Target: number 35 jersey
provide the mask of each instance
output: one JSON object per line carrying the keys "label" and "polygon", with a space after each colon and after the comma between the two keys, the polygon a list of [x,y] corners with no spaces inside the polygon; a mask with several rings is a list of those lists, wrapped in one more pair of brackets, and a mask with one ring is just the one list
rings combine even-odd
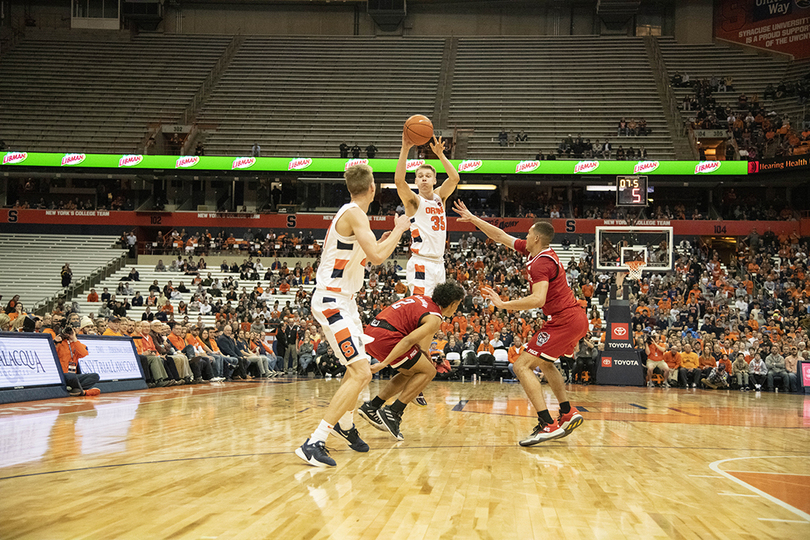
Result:
{"label": "number 35 jersey", "polygon": [[439,261],[443,260],[447,234],[446,215],[444,206],[440,197],[434,193],[432,201],[419,196],[419,205],[416,212],[410,219],[410,229],[412,241],[411,250],[414,254]]}

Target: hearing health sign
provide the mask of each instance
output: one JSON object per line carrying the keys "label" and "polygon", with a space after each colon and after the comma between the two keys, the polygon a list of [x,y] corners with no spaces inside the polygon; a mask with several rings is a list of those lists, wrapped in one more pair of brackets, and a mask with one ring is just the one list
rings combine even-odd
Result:
{"label": "hearing health sign", "polygon": [[[378,173],[392,173],[396,170],[397,159],[361,159],[268,157],[250,158],[236,158],[224,156],[197,156],[125,155],[69,153],[43,153],[14,151],[3,154],[0,169],[9,170],[13,167],[36,168],[61,168],[68,165],[81,170],[125,170],[147,169],[151,170],[226,171],[236,174],[243,169],[248,174],[259,172],[277,172],[306,169],[307,173],[335,172],[342,173],[349,167],[359,163],[366,164]],[[467,159],[463,160],[451,160],[452,166],[461,174],[574,175],[600,174],[605,175],[632,175],[639,164],[648,164],[648,161],[595,161],[550,160],[536,161]],[[743,161],[724,161],[721,167],[705,167],[706,162],[694,161],[657,161],[658,166],[644,173],[655,175],[747,175],[747,163]],[[425,163],[441,169],[440,160],[424,160]]]}

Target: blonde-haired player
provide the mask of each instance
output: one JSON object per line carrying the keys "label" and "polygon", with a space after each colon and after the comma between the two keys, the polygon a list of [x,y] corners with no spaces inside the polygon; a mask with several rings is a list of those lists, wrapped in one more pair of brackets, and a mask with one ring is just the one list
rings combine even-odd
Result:
{"label": "blonde-haired player", "polygon": [[333,219],[324,241],[320,264],[317,271],[317,284],[311,300],[312,314],[321,326],[328,342],[342,364],[346,366],[346,372],[319,425],[309,438],[295,453],[310,465],[321,467],[336,466],[335,461],[329,456],[325,446],[326,439],[333,430],[347,441],[353,450],[367,452],[369,447],[359,436],[353,421],[353,412],[361,392],[371,380],[370,360],[365,352],[362,340],[363,329],[354,296],[362,287],[366,259],[376,266],[383,263],[397,246],[401,236],[408,228],[408,219],[405,215],[396,217],[393,231],[384,233],[379,242],[371,231],[367,211],[376,194],[372,169],[364,164],[348,168],[344,175],[351,202],[341,207]]}
{"label": "blonde-haired player", "polygon": [[[447,235],[446,201],[455,190],[460,176],[444,154],[444,143],[441,137],[433,139],[430,145],[431,149],[441,162],[448,177],[438,189],[434,189],[437,179],[435,167],[425,163],[416,169],[415,178],[418,194],[413,192],[406,181],[406,168],[408,154],[413,145],[403,133],[402,146],[395,173],[395,182],[399,196],[405,209],[405,215],[410,218],[411,246],[411,255],[407,264],[406,279],[411,295],[421,294],[431,297],[436,286],[446,281],[444,258]],[[428,404],[421,392],[413,403],[423,407]]]}
{"label": "blonde-haired player", "polygon": [[406,216],[410,217],[411,245],[411,256],[408,262],[406,275],[411,294],[420,294],[431,296],[436,285],[446,282],[444,260],[447,232],[446,201],[455,190],[459,181],[458,173],[444,154],[444,144],[441,138],[434,138],[430,145],[431,149],[439,158],[448,176],[441,186],[434,189],[437,181],[436,170],[431,165],[425,164],[417,168],[415,178],[418,194],[413,192],[406,181],[406,166],[408,153],[413,145],[403,134],[401,150],[395,173],[395,182],[399,196],[404,206]]}

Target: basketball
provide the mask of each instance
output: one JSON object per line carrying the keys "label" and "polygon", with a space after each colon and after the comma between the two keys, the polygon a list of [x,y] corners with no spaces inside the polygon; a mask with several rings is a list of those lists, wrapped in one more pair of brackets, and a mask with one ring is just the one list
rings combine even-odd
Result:
{"label": "basketball", "polygon": [[404,125],[404,133],[408,140],[416,146],[426,144],[433,136],[433,126],[430,119],[423,115],[414,115],[407,119]]}

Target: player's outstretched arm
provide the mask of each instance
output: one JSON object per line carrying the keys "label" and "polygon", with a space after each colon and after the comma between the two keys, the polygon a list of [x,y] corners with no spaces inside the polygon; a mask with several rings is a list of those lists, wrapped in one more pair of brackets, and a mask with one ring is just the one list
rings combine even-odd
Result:
{"label": "player's outstretched arm", "polygon": [[402,145],[395,173],[395,183],[398,194],[406,210],[406,215],[410,216],[414,215],[419,205],[418,195],[412,191],[406,180],[406,169],[408,154],[413,145],[405,136],[403,131]]}
{"label": "player's outstretched arm", "polygon": [[441,162],[448,177],[436,191],[444,203],[449,198],[455,190],[459,182],[460,178],[459,174],[444,154],[445,144],[441,137],[434,138],[430,145],[431,149]]}
{"label": "player's outstretched arm", "polygon": [[492,225],[472,214],[461,201],[455,201],[453,208],[459,215],[459,221],[471,223],[493,240],[513,250],[516,238],[509,235],[499,228]]}
{"label": "player's outstretched arm", "polygon": [[514,311],[520,311],[541,308],[545,305],[549,284],[548,280],[534,283],[530,296],[508,301],[503,301],[497,293],[491,287],[482,287],[481,291],[485,299],[489,299],[496,308]]}
{"label": "player's outstretched arm", "polygon": [[400,341],[396,345],[385,359],[379,363],[370,367],[373,374],[381,370],[392,362],[402,357],[415,345],[419,345],[423,352],[428,349],[434,335],[440,328],[441,322],[441,318],[435,315],[429,315],[424,317],[420,326]]}
{"label": "player's outstretched arm", "polygon": [[345,213],[343,220],[347,219],[354,235],[364,252],[368,260],[374,265],[378,265],[384,262],[394,250],[398,244],[401,236],[404,231],[408,230],[410,221],[405,214],[396,217],[394,228],[389,235],[379,242],[370,228],[368,217],[358,208],[352,208]]}

